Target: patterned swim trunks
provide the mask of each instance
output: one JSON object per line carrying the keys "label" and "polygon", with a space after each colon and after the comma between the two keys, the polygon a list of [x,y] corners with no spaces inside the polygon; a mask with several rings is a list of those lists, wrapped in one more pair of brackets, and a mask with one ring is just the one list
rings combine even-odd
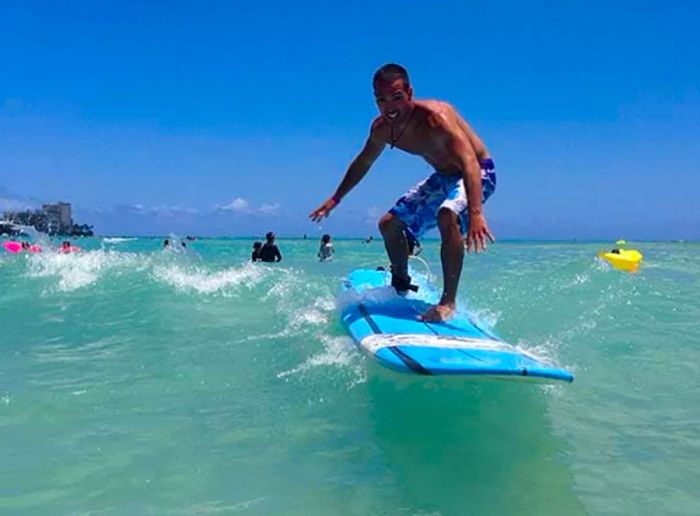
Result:
{"label": "patterned swim trunks", "polygon": [[[462,177],[458,175],[448,176],[436,172],[406,192],[389,212],[397,217],[418,237],[437,226],[437,216],[440,209],[445,208],[449,209],[459,216],[461,233],[466,234],[468,227],[469,220],[467,196]],[[496,185],[496,176],[493,160],[489,159],[480,160],[482,183],[482,203],[486,201],[494,192]]]}

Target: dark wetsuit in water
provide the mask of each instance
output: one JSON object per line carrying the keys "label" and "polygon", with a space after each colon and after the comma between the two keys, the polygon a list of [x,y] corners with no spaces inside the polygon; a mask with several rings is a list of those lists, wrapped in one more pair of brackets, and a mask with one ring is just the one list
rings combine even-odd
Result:
{"label": "dark wetsuit in water", "polygon": [[264,262],[277,262],[281,261],[282,257],[280,252],[278,248],[275,244],[265,243],[261,248],[258,253],[258,259]]}

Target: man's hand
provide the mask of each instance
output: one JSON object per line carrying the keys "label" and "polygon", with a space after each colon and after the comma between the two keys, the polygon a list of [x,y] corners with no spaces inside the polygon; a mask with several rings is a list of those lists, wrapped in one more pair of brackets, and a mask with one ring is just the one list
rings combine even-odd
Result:
{"label": "man's hand", "polygon": [[495,240],[487,225],[485,218],[482,214],[470,214],[469,221],[470,219],[468,233],[466,239],[467,252],[470,253],[473,246],[475,252],[479,253],[480,250],[485,251],[487,247],[486,242],[487,237],[492,243],[496,241]]}
{"label": "man's hand", "polygon": [[309,219],[314,222],[320,222],[324,218],[328,217],[330,213],[338,204],[332,196],[316,209],[309,215]]}

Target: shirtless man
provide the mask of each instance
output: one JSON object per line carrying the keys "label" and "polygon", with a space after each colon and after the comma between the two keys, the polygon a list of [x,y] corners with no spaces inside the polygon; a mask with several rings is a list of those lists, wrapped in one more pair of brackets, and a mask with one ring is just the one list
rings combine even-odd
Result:
{"label": "shirtless man", "polygon": [[400,294],[415,288],[408,273],[408,250],[404,229],[409,228],[416,237],[437,226],[441,235],[441,255],[444,287],[440,301],[420,317],[424,320],[431,321],[447,320],[455,313],[457,290],[463,262],[465,243],[468,252],[486,250],[486,240],[494,241],[482,211],[482,204],[494,191],[496,184],[494,165],[485,146],[475,133],[449,103],[432,100],[414,100],[407,72],[401,65],[387,64],[376,72],[373,79],[374,93],[380,114],[372,123],[369,137],[360,153],[352,162],[334,194],[310,214],[310,220],[317,221],[328,216],[346,194],[361,181],[374,162],[388,145],[422,157],[437,171],[410,190],[399,199],[394,207],[380,219],[379,225],[392,266],[392,285]]}

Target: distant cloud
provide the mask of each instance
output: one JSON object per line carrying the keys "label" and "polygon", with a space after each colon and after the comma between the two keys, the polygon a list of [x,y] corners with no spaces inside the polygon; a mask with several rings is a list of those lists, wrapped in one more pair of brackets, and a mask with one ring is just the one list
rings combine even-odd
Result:
{"label": "distant cloud", "polygon": [[376,225],[381,215],[383,210],[375,206],[374,206],[367,209],[366,213],[365,224]]}
{"label": "distant cloud", "polygon": [[237,198],[228,204],[223,206],[219,205],[215,206],[214,211],[222,211],[253,215],[257,214],[270,215],[274,215],[279,211],[280,205],[277,203],[264,203],[256,208],[251,206],[251,204],[245,199],[241,198]]}
{"label": "distant cloud", "polygon": [[0,197],[0,212],[11,211],[17,211],[26,210],[32,208],[33,206],[22,200],[12,198]]}
{"label": "distant cloud", "polygon": [[165,216],[188,215],[197,215],[200,211],[195,208],[178,205],[171,206],[163,205],[145,206],[141,204],[133,204],[128,208],[134,213],[144,215],[158,215]]}
{"label": "distant cloud", "polygon": [[258,210],[260,212],[264,214],[273,214],[277,213],[280,207],[281,206],[277,203],[273,204],[263,203]]}
{"label": "distant cloud", "polygon": [[2,217],[2,213],[6,211],[18,211],[32,209],[38,206],[38,200],[15,194],[4,187],[0,185],[0,218]]}
{"label": "distant cloud", "polygon": [[231,211],[241,213],[246,213],[250,212],[249,205],[248,201],[242,198],[236,198],[230,203],[226,205],[222,206],[217,206],[217,209],[224,211]]}
{"label": "distant cloud", "polygon": [[172,206],[166,207],[170,213],[177,214],[182,214],[195,215],[199,214],[199,210],[196,208],[179,205]]}

